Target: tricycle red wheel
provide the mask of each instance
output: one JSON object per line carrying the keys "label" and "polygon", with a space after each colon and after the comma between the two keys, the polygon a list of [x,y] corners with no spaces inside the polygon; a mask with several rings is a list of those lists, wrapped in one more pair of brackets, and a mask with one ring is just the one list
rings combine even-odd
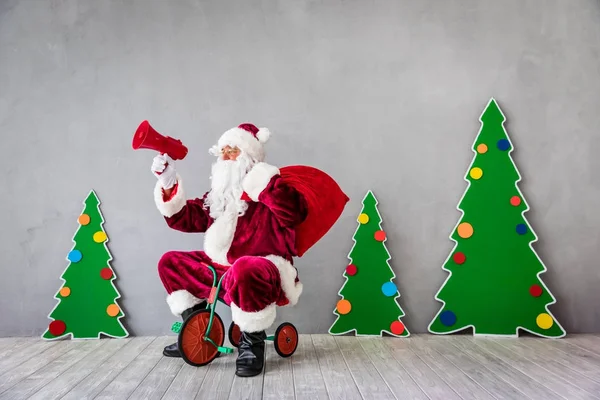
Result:
{"label": "tricycle red wheel", "polygon": [[228,334],[229,340],[232,346],[237,347],[238,349],[241,338],[241,330],[238,325],[233,322],[232,322],[229,327]]}
{"label": "tricycle red wheel", "polygon": [[[178,344],[179,350],[185,362],[193,366],[202,366],[207,364],[214,360],[219,353],[217,347],[204,339],[209,324],[210,316],[210,310],[199,310],[190,316],[183,324],[180,330]],[[224,325],[219,315],[215,312],[213,316],[213,321],[209,337],[218,346],[222,346],[225,338]]]}
{"label": "tricycle red wheel", "polygon": [[297,348],[299,338],[297,330],[294,325],[288,322],[280,324],[277,329],[274,336],[274,344],[276,352],[282,357],[289,357],[294,354]]}

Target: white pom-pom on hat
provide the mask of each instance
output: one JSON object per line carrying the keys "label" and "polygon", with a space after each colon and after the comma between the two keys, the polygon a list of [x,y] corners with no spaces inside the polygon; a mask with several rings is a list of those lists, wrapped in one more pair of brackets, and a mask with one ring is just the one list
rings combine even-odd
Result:
{"label": "white pom-pom on hat", "polygon": [[256,135],[256,138],[262,143],[266,143],[269,139],[271,135],[270,129],[263,127],[259,129]]}

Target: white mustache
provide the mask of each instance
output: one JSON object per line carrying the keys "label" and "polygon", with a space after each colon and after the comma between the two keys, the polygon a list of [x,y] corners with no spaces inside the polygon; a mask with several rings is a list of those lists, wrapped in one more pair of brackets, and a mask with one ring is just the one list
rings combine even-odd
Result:
{"label": "white mustache", "polygon": [[222,215],[227,210],[243,215],[247,208],[247,203],[241,199],[243,191],[242,186],[242,181],[247,172],[253,164],[253,161],[247,156],[241,153],[235,161],[219,159],[212,167],[211,182],[211,189],[205,202],[205,206],[209,207],[211,217],[216,218]]}

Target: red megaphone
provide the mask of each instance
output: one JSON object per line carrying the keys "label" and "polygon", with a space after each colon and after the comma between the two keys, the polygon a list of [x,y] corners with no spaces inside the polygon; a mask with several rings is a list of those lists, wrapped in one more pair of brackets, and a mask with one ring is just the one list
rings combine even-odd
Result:
{"label": "red megaphone", "polygon": [[189,150],[184,146],[180,140],[165,136],[162,135],[153,129],[147,120],[144,120],[138,127],[134,135],[132,144],[133,150],[142,149],[149,149],[158,151],[162,154],[166,153],[174,160],[180,160],[185,158]]}

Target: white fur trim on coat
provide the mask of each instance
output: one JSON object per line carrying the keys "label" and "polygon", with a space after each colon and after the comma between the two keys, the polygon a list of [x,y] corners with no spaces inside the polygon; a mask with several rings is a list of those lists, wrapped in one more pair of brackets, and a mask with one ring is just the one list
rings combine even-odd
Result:
{"label": "white fur trim on coat", "polygon": [[217,145],[219,150],[228,145],[232,147],[237,147],[255,160],[260,162],[264,160],[264,150],[261,142],[251,133],[238,127],[235,127],[225,132],[219,139]]}
{"label": "white fur trim on coat", "polygon": [[181,211],[186,204],[186,200],[183,186],[181,177],[177,174],[177,191],[175,195],[167,202],[163,202],[163,190],[159,180],[157,182],[154,189],[154,199],[157,207],[161,214],[166,217],[170,217]]}
{"label": "white fur trim on coat", "polygon": [[296,282],[295,280],[297,276],[297,271],[289,261],[282,257],[274,255],[269,255],[263,258],[265,258],[273,263],[277,268],[280,275],[281,287],[290,303],[288,304],[292,306],[296,305],[303,290],[303,285],[300,281]]}
{"label": "white fur trim on coat", "polygon": [[266,187],[274,176],[279,175],[280,171],[277,167],[261,162],[255,165],[247,174],[242,183],[242,188],[251,199],[256,202],[260,194]]}
{"label": "white fur trim on coat", "polygon": [[202,300],[194,296],[186,290],[177,290],[168,295],[166,300],[168,304],[173,315],[180,317],[183,312],[187,309],[192,307],[202,302]]}
{"label": "white fur trim on coat", "polygon": [[238,215],[233,205],[230,205],[231,209],[227,210],[220,216],[214,220],[213,224],[209,227],[204,236],[204,251],[213,261],[222,265],[229,266],[227,255],[233,241],[237,225]]}
{"label": "white fur trim on coat", "polygon": [[231,301],[230,305],[233,322],[238,325],[241,331],[251,333],[266,330],[272,325],[276,318],[276,302],[269,305],[262,310],[254,312],[247,312],[242,310],[235,304]]}

